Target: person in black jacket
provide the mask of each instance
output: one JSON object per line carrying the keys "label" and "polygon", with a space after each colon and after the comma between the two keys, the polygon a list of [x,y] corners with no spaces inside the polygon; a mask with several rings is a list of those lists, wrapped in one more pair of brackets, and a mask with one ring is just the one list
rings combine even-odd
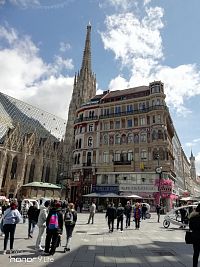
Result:
{"label": "person in black jacket", "polygon": [[37,224],[39,213],[40,210],[37,208],[36,203],[37,202],[33,202],[33,206],[30,206],[27,213],[28,217],[28,238],[32,238],[32,235],[34,231],[35,227],[36,223]]}
{"label": "person in black jacket", "polygon": [[119,229],[119,225],[121,222],[121,232],[123,232],[123,221],[124,209],[121,204],[121,203],[118,204],[117,213],[117,230]]}
{"label": "person in black jacket", "polygon": [[74,204],[72,203],[70,203],[65,213],[64,220],[66,231],[66,245],[64,251],[70,251],[70,245],[72,237],[72,235],[77,219],[77,213],[75,209],[74,208]]}
{"label": "person in black jacket", "polygon": [[108,222],[109,232],[113,232],[114,228],[114,221],[116,218],[116,208],[114,207],[114,203],[112,203],[109,205],[108,206],[106,213],[105,218],[108,218]]}
{"label": "person in black jacket", "polygon": [[193,211],[190,216],[189,221],[189,227],[192,231],[193,247],[193,267],[197,267],[198,265],[198,261],[200,250],[200,205],[199,203],[195,211]]}
{"label": "person in black jacket", "polygon": [[[59,203],[52,203],[52,206],[47,217],[46,224],[47,228],[46,231],[46,235],[45,246],[44,255],[54,255],[57,246],[63,231],[63,214],[61,210],[61,204]],[[50,248],[50,244],[51,242],[51,246]]]}
{"label": "person in black jacket", "polygon": [[129,201],[127,201],[127,206],[126,204],[125,209],[126,223],[126,228],[130,227],[130,221],[132,209],[132,207]]}

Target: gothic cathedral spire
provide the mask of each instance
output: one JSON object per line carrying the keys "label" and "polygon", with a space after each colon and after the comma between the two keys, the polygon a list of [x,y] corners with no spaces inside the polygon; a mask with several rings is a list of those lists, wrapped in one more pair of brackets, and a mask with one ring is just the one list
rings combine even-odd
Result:
{"label": "gothic cathedral spire", "polygon": [[68,113],[68,118],[65,135],[63,153],[64,153],[63,172],[65,177],[71,178],[71,172],[73,161],[73,156],[72,152],[74,149],[74,122],[76,114],[76,110],[84,103],[88,101],[96,95],[96,77],[94,73],[92,73],[91,62],[91,27],[90,23],[87,27],[87,30],[82,62],[81,69],[77,74],[75,74],[74,80],[72,97],[70,103]]}
{"label": "gothic cathedral spire", "polygon": [[191,149],[190,163],[191,167],[190,169],[191,177],[193,180],[196,180],[196,171],[195,160],[195,156],[194,158],[193,153]]}

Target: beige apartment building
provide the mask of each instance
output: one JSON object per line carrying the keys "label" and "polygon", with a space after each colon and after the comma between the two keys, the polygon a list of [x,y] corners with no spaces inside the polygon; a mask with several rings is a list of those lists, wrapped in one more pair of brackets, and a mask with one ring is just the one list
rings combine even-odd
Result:
{"label": "beige apartment building", "polygon": [[[176,198],[174,190],[174,184],[176,181],[176,175],[174,172],[174,160],[172,140],[175,132],[172,120],[167,106],[165,102],[164,86],[162,82],[158,81],[154,81],[147,86],[141,86],[124,90],[108,91],[96,96],[77,110],[77,117],[74,124],[75,140],[75,149],[73,153],[74,164],[73,165],[73,175],[72,190],[78,195],[83,195],[90,192],[93,187],[98,191],[118,193],[121,195],[136,194],[147,200],[153,204],[157,203],[160,195],[165,206],[170,207]],[[161,167],[161,173],[156,172],[156,167]]]}

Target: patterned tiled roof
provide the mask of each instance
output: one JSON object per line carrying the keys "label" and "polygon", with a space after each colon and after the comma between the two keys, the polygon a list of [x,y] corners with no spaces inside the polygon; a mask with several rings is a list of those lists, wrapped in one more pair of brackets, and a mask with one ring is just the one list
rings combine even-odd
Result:
{"label": "patterned tiled roof", "polygon": [[39,137],[44,138],[51,135],[55,139],[62,139],[64,135],[66,126],[66,122],[65,120],[47,112],[33,106],[22,101],[16,99],[0,92],[0,139],[2,139],[6,132],[8,128],[11,128],[19,122],[21,128],[24,133],[30,133],[36,131]]}

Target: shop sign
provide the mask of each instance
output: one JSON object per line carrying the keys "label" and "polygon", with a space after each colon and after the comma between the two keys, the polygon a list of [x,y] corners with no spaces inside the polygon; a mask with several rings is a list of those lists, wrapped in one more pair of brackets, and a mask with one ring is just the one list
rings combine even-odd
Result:
{"label": "shop sign", "polygon": [[158,187],[154,185],[132,185],[124,184],[120,184],[119,186],[119,190],[122,191],[138,192],[158,192]]}
{"label": "shop sign", "polygon": [[93,185],[92,188],[92,193],[113,193],[118,194],[119,190],[119,187],[114,185],[112,186],[105,186],[97,185]]}
{"label": "shop sign", "polygon": [[160,187],[160,191],[163,193],[170,193],[171,195],[172,191],[172,186],[168,185],[161,185]]}

